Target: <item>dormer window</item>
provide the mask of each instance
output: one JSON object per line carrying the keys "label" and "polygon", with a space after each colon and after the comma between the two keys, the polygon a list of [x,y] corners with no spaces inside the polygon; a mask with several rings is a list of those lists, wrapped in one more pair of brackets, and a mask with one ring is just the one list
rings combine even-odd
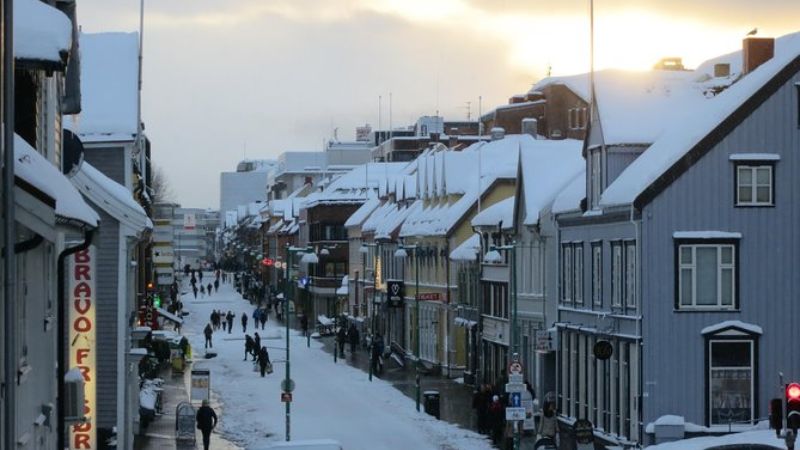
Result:
{"label": "dormer window", "polygon": [[591,202],[590,208],[594,209],[598,207],[601,193],[602,191],[602,172],[601,167],[602,156],[600,147],[590,150],[590,176],[589,185],[591,190],[590,194]]}

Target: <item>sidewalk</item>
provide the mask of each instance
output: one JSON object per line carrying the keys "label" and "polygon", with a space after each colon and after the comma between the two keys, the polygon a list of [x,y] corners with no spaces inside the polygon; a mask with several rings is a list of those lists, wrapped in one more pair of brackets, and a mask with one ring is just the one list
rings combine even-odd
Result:
{"label": "sidewalk", "polygon": [[[477,426],[475,413],[472,407],[473,388],[442,376],[422,374],[420,381],[420,392],[432,390],[440,391],[440,419],[467,429],[477,432]],[[407,360],[405,369],[390,359],[386,359],[384,363],[384,372],[377,377],[392,384],[398,390],[414,401],[416,394],[415,372]],[[350,353],[348,343],[345,347],[345,358],[337,358],[337,364],[347,364],[365,372],[369,371],[370,356],[368,351],[362,348],[357,348],[355,354]],[[330,364],[334,363],[333,351],[335,342],[334,336],[320,338],[316,340],[323,343],[323,349],[330,355]],[[535,436],[522,436],[520,449],[532,449],[535,441]],[[421,394],[420,405],[420,410],[424,412],[424,398]]]}
{"label": "sidewalk", "polygon": [[[195,428],[196,440],[195,444],[184,441],[178,442],[175,438],[176,407],[180,402],[189,402],[189,392],[191,368],[191,364],[188,364],[184,373],[173,373],[171,367],[161,371],[160,377],[165,380],[163,387],[163,415],[158,417],[141,433],[135,437],[134,450],[183,450],[202,449],[202,434]],[[241,450],[239,447],[227,441],[215,431],[211,436],[210,448],[214,450]],[[221,421],[223,419],[223,413],[212,397],[212,405]]]}

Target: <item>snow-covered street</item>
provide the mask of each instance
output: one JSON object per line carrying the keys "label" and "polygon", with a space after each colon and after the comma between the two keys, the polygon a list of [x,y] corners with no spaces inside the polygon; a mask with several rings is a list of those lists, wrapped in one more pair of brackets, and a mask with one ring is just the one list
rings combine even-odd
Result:
{"label": "snow-covered street", "polygon": [[[329,438],[339,440],[346,449],[491,449],[489,441],[481,435],[438,420],[424,413],[416,412],[414,402],[389,384],[377,378],[370,382],[367,374],[343,363],[334,364],[332,357],[321,349],[322,344],[313,340],[309,349],[304,338],[291,329],[291,377],[296,382],[291,411],[291,440]],[[191,341],[194,357],[193,369],[210,369],[212,390],[222,406],[220,431],[229,439],[246,447],[252,445],[285,440],[285,404],[280,402],[281,382],[285,376],[285,329],[271,315],[265,330],[253,330],[252,312],[254,308],[233,289],[231,284],[221,284],[219,293],[195,299],[191,294],[183,296],[184,310],[189,312],[183,330]],[[250,360],[244,361],[244,335],[241,324],[241,313],[249,315],[247,334],[258,332],[268,349],[275,372],[262,379]],[[213,337],[213,350],[219,354],[216,358],[203,359],[203,330],[213,309],[236,314],[232,333],[216,331]]]}

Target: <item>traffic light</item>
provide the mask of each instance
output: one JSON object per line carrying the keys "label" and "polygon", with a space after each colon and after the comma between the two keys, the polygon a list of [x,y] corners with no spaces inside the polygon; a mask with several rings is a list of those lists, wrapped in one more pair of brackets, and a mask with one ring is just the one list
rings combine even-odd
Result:
{"label": "traffic light", "polygon": [[774,398],[770,400],[769,407],[769,414],[770,428],[776,430],[776,435],[779,436],[783,426],[783,401],[779,398]]}
{"label": "traffic light", "polygon": [[161,300],[160,296],[156,295],[153,298],[153,304],[156,308],[160,308],[161,306]]}
{"label": "traffic light", "polygon": [[787,429],[792,429],[795,433],[800,427],[800,384],[796,383],[791,383],[786,386],[785,392],[786,404],[786,413]]}

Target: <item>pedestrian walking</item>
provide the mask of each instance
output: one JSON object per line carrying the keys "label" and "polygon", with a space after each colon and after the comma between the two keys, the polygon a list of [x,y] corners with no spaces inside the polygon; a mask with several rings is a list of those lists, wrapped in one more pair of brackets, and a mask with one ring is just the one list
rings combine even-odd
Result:
{"label": "pedestrian walking", "polygon": [[201,406],[198,410],[196,417],[197,428],[201,430],[203,441],[203,446],[204,450],[209,450],[211,432],[216,426],[218,419],[216,413],[209,405],[209,400],[204,399]]}
{"label": "pedestrian walking", "polygon": [[267,349],[264,345],[258,353],[258,362],[260,370],[261,377],[264,377],[267,370],[268,365],[271,365]]}
{"label": "pedestrian walking", "polygon": [[243,327],[243,332],[246,332],[246,330],[248,318],[246,314],[247,313],[242,313],[241,319],[242,329]]}
{"label": "pedestrian walking", "polygon": [[253,357],[253,361],[255,361],[257,357],[259,350],[261,347],[261,339],[258,333],[256,331],[254,334],[253,353],[252,352]]}
{"label": "pedestrian walking", "polygon": [[253,352],[254,342],[253,338],[249,335],[245,335],[245,355],[243,360],[246,361],[248,358]]}
{"label": "pedestrian walking", "polygon": [[214,287],[215,293],[218,292],[219,286],[219,278],[216,278],[214,282]]}
{"label": "pedestrian walking", "polygon": [[198,270],[198,275],[200,283],[202,284],[203,278],[203,272],[202,270]]}
{"label": "pedestrian walking", "polygon": [[300,319],[301,329],[304,337],[306,337],[308,333],[308,319],[306,315],[304,315],[306,314],[302,315]]}
{"label": "pedestrian walking", "polygon": [[194,298],[196,299],[197,298],[198,288],[193,284],[192,286]]}
{"label": "pedestrian walking", "polygon": [[213,284],[210,281],[207,286],[207,290],[209,297],[212,293]]}
{"label": "pedestrian walking", "polygon": [[339,349],[340,357],[344,358],[344,350],[345,342],[347,338],[347,333],[344,327],[340,327],[338,331],[337,330],[337,334],[336,338]]}
{"label": "pedestrian walking", "polygon": [[546,438],[551,439],[554,444],[556,442],[558,431],[558,421],[556,415],[555,406],[554,402],[546,401],[543,407],[542,416],[540,420],[538,432],[541,438]]}
{"label": "pedestrian walking", "polygon": [[210,323],[208,324],[207,324],[204,330],[205,340],[205,347],[206,349],[210,347],[213,348],[212,340],[213,330]]}
{"label": "pedestrian walking", "polygon": [[354,323],[351,323],[347,333],[347,336],[349,340],[351,354],[355,354],[356,348],[359,341],[359,333]]}
{"label": "pedestrian walking", "polygon": [[191,276],[190,283],[194,286],[196,285],[197,281],[196,277],[195,276],[193,271]]}
{"label": "pedestrian walking", "polygon": [[500,397],[497,395],[493,395],[491,403],[489,407],[489,413],[491,428],[491,435],[494,443],[498,448],[502,445],[505,424],[504,409],[500,401]]}
{"label": "pedestrian walking", "polygon": [[268,314],[266,310],[262,309],[261,308],[259,318],[261,325],[263,331],[268,318]]}
{"label": "pedestrian walking", "polygon": [[201,298],[202,297],[204,297],[205,293],[205,286],[201,284],[200,287]]}
{"label": "pedestrian walking", "polygon": [[228,334],[231,334],[232,332],[233,321],[235,317],[234,313],[233,312],[229,310],[226,316],[227,325],[228,329]]}
{"label": "pedestrian walking", "polygon": [[483,384],[475,393],[473,397],[473,407],[476,411],[477,417],[477,426],[479,433],[486,434],[490,434],[489,415],[489,408],[491,397],[491,386],[487,384]]}
{"label": "pedestrian walking", "polygon": [[382,336],[377,332],[371,343],[371,360],[372,370],[374,374],[378,374],[382,372],[383,365],[381,361],[384,349],[384,345]]}

